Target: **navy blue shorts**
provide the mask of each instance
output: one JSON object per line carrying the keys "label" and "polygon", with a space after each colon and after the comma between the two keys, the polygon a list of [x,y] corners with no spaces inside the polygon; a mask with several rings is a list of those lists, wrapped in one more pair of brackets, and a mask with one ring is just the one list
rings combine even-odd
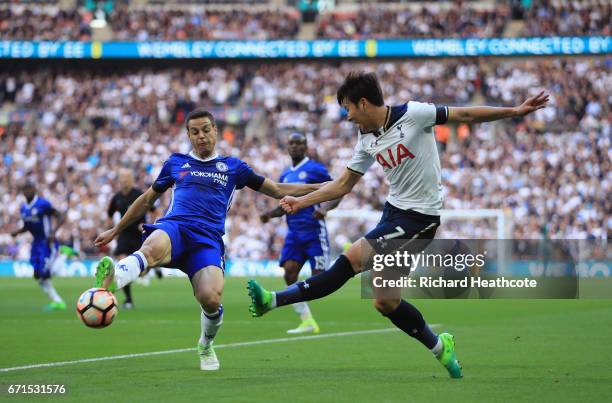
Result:
{"label": "navy blue shorts", "polygon": [[46,240],[44,241],[34,241],[31,246],[30,262],[34,270],[34,279],[47,279],[51,277],[51,266],[57,254],[58,246],[57,241],[51,248]]}
{"label": "navy blue shorts", "polygon": [[[406,249],[414,253],[422,251],[434,237],[437,230],[440,224],[440,217],[420,213],[413,210],[402,210],[386,202],[381,219],[376,227],[365,235],[365,239],[370,240],[377,240],[376,244],[384,248],[388,240],[402,240],[404,245],[409,242],[415,247]],[[394,245],[401,243],[393,241]]]}
{"label": "navy blue shorts", "polygon": [[289,232],[285,240],[280,259],[280,266],[283,266],[286,261],[291,260],[295,261],[302,265],[308,260],[312,271],[323,271],[327,269],[329,258],[329,243],[326,229],[324,227],[319,231],[315,231],[304,234],[304,233]]}
{"label": "navy blue shorts", "polygon": [[154,224],[148,224],[144,225],[143,241],[154,231],[158,229],[164,231],[169,236],[171,243],[171,263],[163,265],[166,267],[176,268],[188,275],[191,280],[198,271],[210,265],[216,266],[224,270],[224,244],[221,235],[209,229],[183,221],[167,220],[159,220]]}

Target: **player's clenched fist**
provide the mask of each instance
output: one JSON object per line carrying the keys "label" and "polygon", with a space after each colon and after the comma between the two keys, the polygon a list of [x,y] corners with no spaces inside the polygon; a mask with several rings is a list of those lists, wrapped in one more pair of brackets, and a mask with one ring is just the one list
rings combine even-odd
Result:
{"label": "player's clenched fist", "polygon": [[300,210],[301,208],[299,204],[298,198],[291,196],[285,196],[280,200],[279,204],[282,209],[288,214],[293,214]]}
{"label": "player's clenched fist", "polygon": [[116,234],[113,228],[108,230],[102,233],[95,239],[94,244],[97,247],[103,246],[109,243],[115,238]]}

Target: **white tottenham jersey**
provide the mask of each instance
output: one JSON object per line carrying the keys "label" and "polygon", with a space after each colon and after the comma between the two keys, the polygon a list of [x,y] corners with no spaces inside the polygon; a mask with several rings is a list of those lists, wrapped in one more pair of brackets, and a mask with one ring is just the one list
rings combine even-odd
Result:
{"label": "white tottenham jersey", "polygon": [[381,165],[390,185],[387,201],[392,205],[403,210],[411,209],[420,213],[439,216],[442,205],[441,167],[434,134],[434,125],[444,123],[448,117],[448,108],[428,103],[412,102],[391,108],[389,127],[386,131],[379,129],[376,133],[360,133],[352,158],[348,165],[349,169],[363,175],[375,161]]}

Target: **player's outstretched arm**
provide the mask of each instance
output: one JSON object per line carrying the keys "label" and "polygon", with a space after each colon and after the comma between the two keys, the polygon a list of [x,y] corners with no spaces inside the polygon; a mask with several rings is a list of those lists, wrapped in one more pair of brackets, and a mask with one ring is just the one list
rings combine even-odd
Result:
{"label": "player's outstretched arm", "polygon": [[306,184],[284,183],[278,183],[266,178],[259,189],[257,191],[277,199],[280,199],[286,196],[301,196],[314,191],[320,188],[323,184]]}
{"label": "player's outstretched arm", "polygon": [[51,245],[55,240],[55,234],[58,229],[65,223],[66,219],[66,215],[62,213],[54,208],[52,208],[51,215],[55,218],[56,224],[52,231],[49,235],[48,240]]}
{"label": "player's outstretched arm", "polygon": [[161,197],[161,193],[155,192],[152,187],[151,187],[135,200],[116,226],[100,234],[93,243],[98,247],[105,245],[112,241],[119,233],[146,214],[147,211],[154,205],[155,201]]}
{"label": "player's outstretched arm", "polygon": [[334,200],[328,201],[322,204],[321,207],[313,212],[313,217],[317,219],[324,219],[328,212],[336,208],[340,203],[342,199],[342,197],[339,198]]}
{"label": "player's outstretched arm", "polygon": [[266,223],[272,218],[280,217],[284,215],[285,215],[285,213],[283,209],[279,207],[277,207],[264,213],[260,215],[260,219],[262,223]]}
{"label": "player's outstretched arm", "polygon": [[550,96],[543,91],[538,94],[527,99],[521,105],[514,107],[492,107],[488,106],[466,107],[448,107],[448,122],[465,123],[476,123],[494,121],[514,117],[521,117],[540,109],[545,108]]}
{"label": "player's outstretched arm", "polygon": [[18,235],[27,231],[26,227],[24,225],[23,227],[19,229],[12,232],[11,231],[11,236],[14,237],[18,236]]}
{"label": "player's outstretched arm", "polygon": [[344,173],[333,181],[325,183],[320,189],[301,197],[285,197],[280,201],[280,205],[287,214],[292,214],[304,208],[320,203],[333,200],[338,199],[349,193],[362,176],[346,168]]}

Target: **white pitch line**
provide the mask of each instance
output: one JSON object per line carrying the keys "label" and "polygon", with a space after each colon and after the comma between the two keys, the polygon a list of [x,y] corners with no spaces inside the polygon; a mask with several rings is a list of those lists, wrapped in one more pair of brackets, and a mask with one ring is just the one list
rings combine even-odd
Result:
{"label": "white pitch line", "polygon": [[[158,325],[177,324],[193,324],[193,319],[173,320],[139,319],[129,318],[131,319],[115,319],[114,324],[120,323],[123,324],[132,323]],[[269,326],[284,325],[294,325],[296,320],[276,321],[267,321],[258,323],[252,320],[233,320],[231,324],[247,325],[260,326],[265,325]],[[325,321],[317,321],[318,325],[337,326],[344,326],[348,325],[353,326],[377,326],[381,325],[381,321],[374,322],[355,322]],[[47,319],[45,320],[38,320],[37,323],[74,323],[76,319]],[[4,324],[23,323],[24,319],[0,319],[0,325]]]}
{"label": "white pitch line", "polygon": [[[6,372],[22,370],[49,367],[53,367],[70,365],[84,363],[114,360],[152,356],[178,353],[196,351],[195,347],[179,349],[151,352],[121,355],[110,356],[59,362],[46,363],[4,368],[0,368],[0,372]],[[335,337],[360,335],[382,333],[397,331],[399,329],[393,328],[380,329],[332,333],[310,336],[301,336],[270,339],[254,341],[223,344],[215,346],[216,349],[250,346],[266,344],[289,342],[293,341],[321,339]],[[435,327],[435,324],[430,326]]]}

